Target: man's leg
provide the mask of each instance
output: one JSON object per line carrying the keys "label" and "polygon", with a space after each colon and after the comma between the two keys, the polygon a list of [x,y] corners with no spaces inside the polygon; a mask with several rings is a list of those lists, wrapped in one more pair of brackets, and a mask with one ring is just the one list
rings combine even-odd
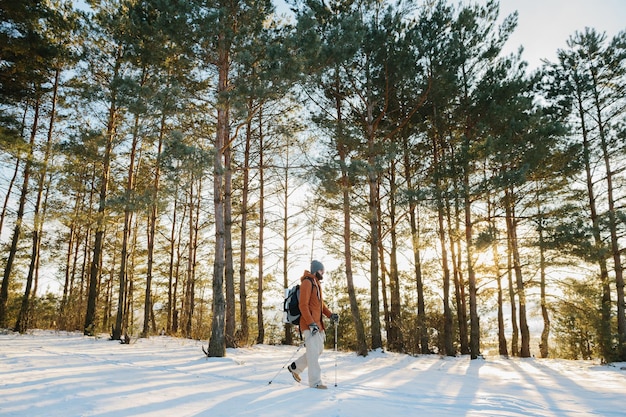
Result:
{"label": "man's leg", "polygon": [[307,368],[308,364],[308,360],[307,355],[309,348],[308,338],[310,334],[310,330],[305,330],[303,333],[303,337],[305,341],[305,353],[303,354],[297,359],[292,363],[295,364],[295,369],[291,367],[292,370],[299,374],[303,372]]}
{"label": "man's leg", "polygon": [[306,358],[308,365],[308,381],[310,387],[315,387],[321,383],[321,368],[319,364],[319,358],[323,350],[324,344],[324,332],[318,332],[318,333],[306,339]]}

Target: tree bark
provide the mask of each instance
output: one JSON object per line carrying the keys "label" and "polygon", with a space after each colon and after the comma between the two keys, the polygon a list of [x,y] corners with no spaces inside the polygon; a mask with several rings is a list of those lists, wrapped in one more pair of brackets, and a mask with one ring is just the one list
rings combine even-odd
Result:
{"label": "tree bark", "polygon": [[469,289],[470,319],[470,355],[472,359],[476,359],[480,354],[480,332],[479,319],[477,307],[477,289],[476,276],[474,268],[474,263],[473,244],[474,239],[473,234],[473,224],[471,214],[471,200],[469,178],[469,169],[467,166],[464,171],[463,188],[464,201],[466,257]]}
{"label": "tree bark", "polygon": [[30,178],[34,155],[35,140],[37,128],[39,120],[40,98],[38,93],[36,99],[34,106],[33,126],[32,126],[27,157],[24,168],[23,175],[23,180],[13,234],[5,268],[2,283],[0,287],[0,328],[7,328],[7,316],[8,291],[13,265],[18,249],[18,245],[22,230],[22,226]]}
{"label": "tree bark", "polygon": [[225,165],[224,204],[225,242],[225,282],[226,304],[225,342],[227,348],[236,348],[235,329],[236,316],[235,301],[234,267],[233,262],[232,227],[232,168],[231,164],[232,152],[230,141],[225,145],[224,154]]}
{"label": "tree bark", "polygon": [[45,216],[42,207],[42,201],[45,184],[48,173],[48,167],[53,141],[53,135],[59,84],[60,70],[56,69],[53,84],[50,117],[48,128],[46,144],[39,174],[36,200],[34,208],[34,219],[31,256],[25,289],[18,318],[15,327],[15,331],[22,333],[26,331],[29,326],[29,318],[30,298],[36,294],[36,280],[35,287],[31,296],[31,288],[39,266],[39,260],[41,241],[41,236]]}
{"label": "tree bark", "polygon": [[[448,229],[450,256],[452,267],[452,275],[454,284],[456,305],[457,311],[458,335],[461,354],[469,354],[468,328],[467,321],[467,307],[465,291],[465,283],[463,278],[462,263],[462,256],[460,246],[460,238],[458,237],[460,228],[459,210],[458,199],[454,198],[455,205],[454,221],[452,210],[450,206],[450,199],[445,199],[445,204],[446,218]],[[453,194],[458,194],[456,188]],[[451,227],[454,222],[455,228]]]}
{"label": "tree bark", "polygon": [[139,138],[139,115],[135,115],[135,119],[132,136],[132,142],[130,150],[130,157],[128,167],[127,178],[124,196],[124,223],[122,239],[121,258],[120,270],[118,275],[119,283],[118,302],[115,326],[111,338],[114,340],[120,340],[122,335],[126,330],[123,325],[124,319],[124,309],[126,305],[126,291],[128,272],[128,259],[130,255],[129,247],[129,243],[133,218],[133,212],[135,165],[135,161]]}
{"label": "tree bark", "polygon": [[[239,343],[248,344],[249,334],[249,329],[247,307],[247,291],[246,272],[247,259],[246,255],[247,251],[248,209],[250,172],[250,158],[252,134],[252,124],[250,119],[246,126],[246,134],[244,155],[243,172],[242,197],[241,208],[241,233],[240,244],[239,289],[240,317],[241,326],[238,338]],[[251,113],[252,103],[248,103],[249,112]]]}
{"label": "tree bark", "polygon": [[414,189],[413,181],[412,180],[413,176],[409,142],[407,134],[403,138],[404,176],[408,192],[409,220],[412,247],[416,289],[417,297],[417,330],[418,352],[422,354],[430,353],[428,334],[425,323],[426,316],[425,311],[424,289],[423,285],[420,235],[418,207],[415,196],[418,190]]}
{"label": "tree bark", "polygon": [[365,331],[359,308],[354,285],[352,262],[351,237],[351,207],[349,177],[345,167],[345,156],[342,156],[340,151],[340,157],[342,161],[342,187],[343,209],[343,221],[344,219],[343,233],[345,268],[348,295],[350,302],[350,309],[357,336],[357,355],[365,357],[368,353]]}
{"label": "tree bark", "polygon": [[[117,91],[113,89],[110,95],[110,99],[106,133],[106,141],[103,159],[103,166],[100,180],[99,203],[98,211],[96,217],[96,229],[92,260],[90,269],[88,297],[87,302],[87,310],[85,318],[84,331],[84,335],[93,335],[95,331],[96,308],[98,285],[100,277],[101,260],[103,255],[104,237],[106,226],[106,210],[113,142],[116,134],[118,120]],[[117,47],[115,59],[115,65],[113,73],[113,79],[118,76],[120,69],[120,61],[122,53],[122,47]]]}
{"label": "tree bark", "polygon": [[516,298],[517,291],[516,291],[513,278],[513,266],[512,243],[508,236],[508,229],[507,232],[507,273],[509,293],[509,297],[511,312],[511,325],[512,329],[511,344],[511,351],[513,356],[520,356],[519,343],[519,329],[517,309]]}
{"label": "tree bark", "polygon": [[[147,246],[148,257],[147,262],[146,283],[144,305],[144,320],[142,334],[143,337],[148,337],[150,328],[148,324],[151,318],[154,318],[152,295],[152,284],[154,260],[154,254],[156,235],[156,229],[158,221],[158,203],[160,191],[161,157],[166,126],[166,116],[162,113],[160,123],[159,134],[156,157],[154,163],[154,174],[152,200],[148,217]],[[168,300],[167,325],[169,331],[170,321],[170,312],[171,300]],[[154,324],[151,331],[156,332]]]}
{"label": "tree bark", "polygon": [[264,155],[264,137],[262,127],[262,115],[260,112],[259,117],[259,234],[258,241],[259,243],[257,281],[258,279],[257,304],[257,324],[258,330],[256,342],[260,344],[264,343],[265,330],[264,327],[263,302],[264,282],[264,240],[265,218],[265,186]]}
{"label": "tree bark", "polygon": [[229,104],[227,96],[229,81],[229,65],[230,55],[224,33],[219,33],[218,38],[218,83],[217,92],[218,96],[217,115],[217,123],[214,150],[213,191],[214,197],[215,235],[215,246],[212,289],[213,293],[211,335],[207,352],[209,357],[225,357],[225,309],[224,286],[225,252],[224,188],[224,150],[229,137]]}
{"label": "tree bark", "polygon": [[593,66],[590,72],[593,83],[593,97],[599,136],[600,140],[600,146],[605,167],[608,208],[610,244],[616,287],[618,341],[617,360],[626,360],[626,303],[624,291],[625,284],[623,274],[622,255],[619,243],[617,218],[614,193],[614,187],[613,182],[614,172],[611,165],[611,159],[606,136],[606,125],[602,111],[603,106],[598,89],[599,83],[597,69]]}
{"label": "tree bark", "polygon": [[368,104],[367,144],[368,148],[368,156],[367,160],[368,164],[367,172],[368,192],[368,215],[370,231],[370,295],[371,299],[370,303],[371,313],[371,348],[375,350],[383,347],[380,320],[379,287],[379,259],[378,252],[380,236],[380,230],[377,211],[379,206],[378,195],[378,175],[376,171],[376,162],[374,130],[372,125],[371,104]]}
{"label": "tree bark", "polygon": [[437,230],[441,251],[441,263],[443,274],[443,306],[444,310],[443,337],[443,355],[454,356],[456,353],[453,342],[453,323],[452,312],[450,308],[450,273],[448,261],[448,254],[445,235],[446,236],[444,205],[440,175],[442,168],[440,145],[438,142],[438,137],[433,137],[432,142],[432,151],[434,171],[434,183],[438,225]]}
{"label": "tree bark", "polygon": [[508,352],[507,341],[505,332],[504,311],[504,299],[500,261],[500,256],[498,248],[499,244],[496,224],[494,216],[494,206],[491,194],[487,194],[488,220],[492,240],[491,245],[493,260],[493,264],[494,276],[497,283],[497,300],[498,304],[497,309],[498,333],[498,351],[501,356],[508,357]]}
{"label": "tree bark", "polygon": [[[283,181],[283,207],[282,230],[282,238],[283,236],[282,249],[283,288],[287,293],[289,286],[288,268],[289,238],[289,204],[290,178],[289,174],[290,170],[290,143],[288,143],[285,150],[285,165]],[[295,327],[288,323],[284,323],[283,327],[284,333],[283,344],[290,345],[293,343],[293,333],[292,328]]]}
{"label": "tree bark", "polygon": [[524,358],[531,356],[530,349],[530,335],[527,321],[525,287],[521,266],[518,244],[517,234],[517,230],[514,206],[514,195],[512,190],[508,189],[505,192],[505,206],[506,214],[507,234],[513,260],[513,270],[515,274],[516,282],[516,292],[518,297],[519,307],[519,324],[521,335],[521,341],[520,356]]}
{"label": "tree bark", "polygon": [[402,312],[401,308],[402,302],[400,294],[400,283],[398,267],[397,254],[398,246],[397,241],[396,220],[396,203],[397,195],[396,172],[396,161],[392,160],[389,172],[390,193],[389,196],[389,218],[391,225],[390,236],[391,240],[390,263],[390,318],[389,322],[390,326],[389,349],[396,352],[404,352],[405,347],[402,331]]}
{"label": "tree bark", "polygon": [[365,357],[368,353],[367,341],[354,285],[352,259],[352,238],[351,213],[352,209],[351,194],[352,186],[348,169],[348,160],[349,150],[348,146],[344,141],[344,134],[343,130],[344,124],[342,108],[342,97],[339,92],[341,87],[339,78],[336,76],[334,86],[334,100],[336,119],[336,145],[341,167],[341,183],[343,218],[343,239],[346,281],[351,314],[356,333],[356,351],[357,355]]}
{"label": "tree bark", "polygon": [[15,182],[17,178],[19,172],[19,168],[21,160],[20,157],[16,157],[15,167],[13,171],[13,175],[7,187],[5,200],[3,204],[2,212],[0,215],[0,237],[2,232],[7,209]]}
{"label": "tree bark", "polygon": [[542,358],[549,358],[549,347],[550,321],[546,293],[546,267],[547,269],[546,261],[544,235],[543,220],[540,215],[539,223],[540,222],[538,233],[540,256],[540,300],[541,312],[543,320],[543,327],[540,339],[540,354]]}
{"label": "tree bark", "polygon": [[585,169],[585,177],[590,218],[592,226],[592,235],[597,255],[596,260],[600,271],[599,280],[602,291],[601,308],[600,334],[599,341],[601,351],[605,360],[607,360],[612,357],[612,344],[611,315],[612,301],[607,262],[603,254],[604,243],[600,233],[600,220],[597,207],[597,199],[594,187],[594,183],[591,158],[592,151],[589,137],[590,135],[587,125],[585,115],[586,113],[581,90],[582,86],[577,83],[575,84],[576,98],[576,107],[581,128],[583,149],[582,150],[582,157]]}

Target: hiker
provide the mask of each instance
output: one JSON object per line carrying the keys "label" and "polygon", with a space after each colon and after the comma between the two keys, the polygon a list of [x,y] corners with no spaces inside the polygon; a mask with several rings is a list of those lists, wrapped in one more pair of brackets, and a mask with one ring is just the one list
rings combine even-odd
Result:
{"label": "hiker", "polygon": [[328,387],[321,382],[321,369],[319,363],[319,357],[323,351],[325,338],[324,323],[322,319],[322,314],[337,323],[339,318],[336,313],[332,313],[323,302],[321,282],[324,274],[324,266],[320,261],[313,260],[309,271],[305,271],[301,278],[299,306],[301,314],[299,325],[304,339],[306,351],[302,356],[288,366],[289,371],[297,382],[301,381],[300,375],[308,366],[308,377],[309,387],[323,389]]}

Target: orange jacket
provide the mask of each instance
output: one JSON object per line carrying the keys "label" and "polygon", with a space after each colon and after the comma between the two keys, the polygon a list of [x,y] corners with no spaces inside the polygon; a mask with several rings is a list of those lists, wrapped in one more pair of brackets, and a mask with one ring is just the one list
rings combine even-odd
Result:
{"label": "orange jacket", "polygon": [[300,327],[301,331],[309,330],[309,325],[315,322],[322,331],[325,327],[322,318],[322,313],[329,319],[332,313],[323,302],[322,289],[319,281],[316,276],[306,270],[301,278],[300,290],[299,307],[301,312]]}

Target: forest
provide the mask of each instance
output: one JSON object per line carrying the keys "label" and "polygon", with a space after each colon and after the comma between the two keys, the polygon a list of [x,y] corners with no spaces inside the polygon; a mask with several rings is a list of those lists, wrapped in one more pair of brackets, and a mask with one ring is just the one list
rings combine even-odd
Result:
{"label": "forest", "polygon": [[163,334],[208,341],[207,356],[224,357],[227,348],[262,343],[299,344],[297,330],[281,322],[283,291],[296,283],[313,258],[336,264],[324,283],[326,303],[339,314],[340,347],[364,356],[376,348],[412,354],[533,356],[626,361],[626,321],[623,268],[626,237],[626,31],[611,38],[590,27],[573,33],[555,59],[530,72],[521,50],[508,55],[502,51],[517,24],[517,13],[500,17],[498,2],[351,0],[289,0],[289,13],[279,13],[271,0],[2,0],[0,34],[0,233],[2,280],[0,292],[0,328],[23,333],[35,328],[79,331],[86,335],[109,334],[112,341]]}

